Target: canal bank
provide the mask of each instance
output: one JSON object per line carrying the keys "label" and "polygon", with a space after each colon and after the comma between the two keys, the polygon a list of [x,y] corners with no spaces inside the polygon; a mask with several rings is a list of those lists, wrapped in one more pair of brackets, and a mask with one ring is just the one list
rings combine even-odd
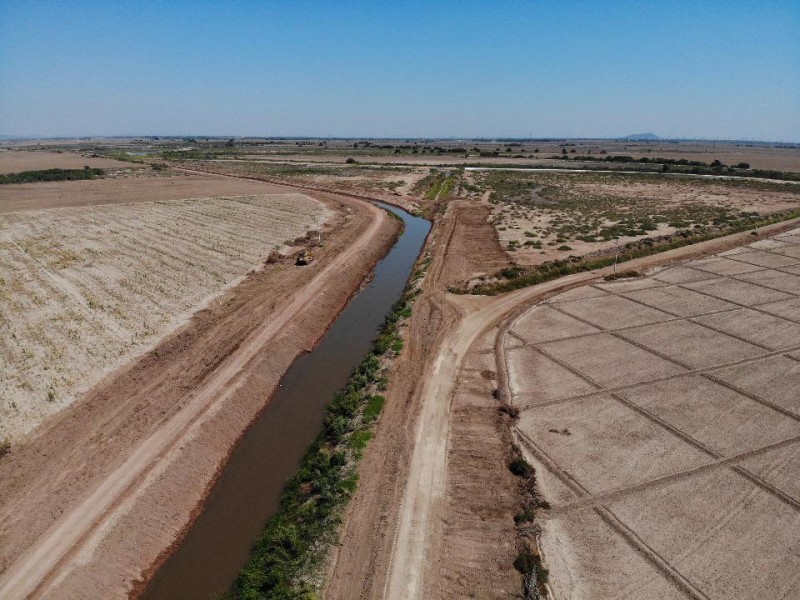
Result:
{"label": "canal bank", "polygon": [[322,429],[326,406],[343,386],[368,352],[386,317],[401,295],[430,228],[429,222],[387,205],[380,205],[403,220],[404,231],[386,257],[378,263],[371,280],[348,304],[313,351],[298,358],[286,373],[268,406],[243,436],[210,492],[202,511],[176,550],[154,575],[141,597],[149,599],[209,598],[224,593],[247,562],[252,545],[262,532],[267,521],[278,509],[282,492],[287,481],[297,470],[306,451]]}

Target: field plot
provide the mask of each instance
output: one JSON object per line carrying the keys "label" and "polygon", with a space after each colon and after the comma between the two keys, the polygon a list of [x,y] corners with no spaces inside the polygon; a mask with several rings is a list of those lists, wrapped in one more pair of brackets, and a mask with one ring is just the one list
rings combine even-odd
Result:
{"label": "field plot", "polygon": [[90,156],[73,152],[57,152],[39,151],[35,152],[21,151],[5,151],[0,153],[0,174],[27,171],[58,168],[65,169],[80,169],[86,166],[93,168],[109,169],[132,168],[143,169],[146,165],[136,165],[102,157]]}
{"label": "field plot", "polygon": [[800,378],[800,290],[796,286],[800,229],[713,257],[664,269],[643,280],[625,280],[572,290],[529,309],[514,322],[504,342],[512,401],[522,410],[516,431],[525,452],[537,469],[540,490],[551,505],[538,513],[544,554],[555,598],[800,598]]}
{"label": "field plot", "polygon": [[15,212],[0,215],[0,312],[0,439],[17,436],[31,429],[47,415],[60,409],[113,369],[173,329],[214,296],[263,263],[269,254],[323,223],[331,213],[320,202],[302,194],[269,195],[204,198]]}
{"label": "field plot", "polygon": [[492,209],[492,219],[503,245],[520,265],[534,265],[550,260],[584,255],[613,248],[618,237],[620,244],[684,232],[700,232],[740,225],[749,219],[800,207],[800,185],[745,181],[725,181],[668,177],[657,175],[636,175],[589,173],[526,173],[506,171],[481,172],[470,171],[463,188],[475,198],[487,193]]}

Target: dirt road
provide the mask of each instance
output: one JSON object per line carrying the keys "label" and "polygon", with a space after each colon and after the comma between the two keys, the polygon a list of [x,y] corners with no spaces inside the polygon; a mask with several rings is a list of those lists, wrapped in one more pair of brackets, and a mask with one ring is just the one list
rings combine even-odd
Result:
{"label": "dirt road", "polygon": [[[437,587],[433,578],[427,576],[433,563],[441,557],[431,556],[430,550],[436,543],[437,520],[441,518],[447,476],[447,453],[450,424],[450,403],[457,374],[469,349],[482,334],[506,320],[524,307],[557,292],[598,279],[611,272],[611,267],[599,271],[576,274],[494,298],[481,298],[447,295],[444,301],[454,307],[459,317],[450,326],[438,348],[437,354],[419,378],[422,383],[421,408],[414,436],[414,445],[394,539],[389,570],[384,589],[384,598],[399,599],[435,597]],[[644,270],[655,265],[721,251],[751,241],[750,233],[742,233],[674,250],[658,255],[630,261],[620,266],[624,270]],[[774,233],[796,226],[797,220],[762,229],[762,234]]]}
{"label": "dirt road", "polygon": [[[342,235],[330,239],[317,265],[285,292],[259,286],[256,281],[246,281],[209,311],[137,363],[99,385],[80,406],[65,411],[0,463],[0,598],[49,597],[123,596],[181,530],[174,531],[176,520],[186,525],[226,452],[241,430],[227,422],[227,443],[209,439],[197,449],[201,435],[223,435],[208,432],[209,423],[220,421],[219,410],[237,399],[232,419],[246,426],[293,357],[323,334],[322,326],[334,317],[365,272],[381,256],[396,226],[383,211],[371,205],[340,200],[346,205]],[[169,475],[180,464],[180,477],[193,470],[197,476],[175,505],[159,505],[158,487],[169,487]],[[161,513],[161,524],[148,533],[129,529],[131,515]],[[128,548],[125,536],[135,538],[150,535],[148,548]],[[291,272],[274,276],[285,285],[294,277]],[[289,343],[284,337],[295,330],[298,336]],[[274,349],[269,357],[260,356],[268,346]],[[245,393],[252,382],[259,394]],[[300,314],[312,319],[303,326]],[[186,456],[189,449],[204,455]]]}

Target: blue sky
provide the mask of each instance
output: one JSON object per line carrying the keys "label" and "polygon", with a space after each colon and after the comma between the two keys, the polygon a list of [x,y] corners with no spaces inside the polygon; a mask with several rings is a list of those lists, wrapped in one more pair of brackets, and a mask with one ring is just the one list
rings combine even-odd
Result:
{"label": "blue sky", "polygon": [[69,1],[49,2],[0,0],[0,134],[40,136],[137,134],[388,136],[618,136],[645,131],[672,137],[738,138],[800,142],[800,1],[785,1],[531,2],[179,2]]}

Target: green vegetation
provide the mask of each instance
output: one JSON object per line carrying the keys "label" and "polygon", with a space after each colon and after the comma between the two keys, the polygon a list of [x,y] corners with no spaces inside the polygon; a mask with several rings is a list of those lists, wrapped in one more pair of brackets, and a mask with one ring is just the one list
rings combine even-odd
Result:
{"label": "green vegetation", "polygon": [[91,168],[87,166],[82,169],[62,169],[58,168],[52,169],[25,171],[17,173],[4,174],[0,174],[0,184],[13,184],[52,181],[65,181],[94,179],[104,175],[103,169]]}
{"label": "green vegetation", "polygon": [[414,300],[419,292],[415,282],[422,277],[430,258],[418,262],[411,281],[388,315],[372,350],[355,370],[347,384],[327,406],[323,429],[307,452],[298,471],[285,486],[278,512],[269,520],[251,552],[251,559],[239,574],[230,595],[241,600],[317,598],[318,584],[317,570],[324,560],[331,545],[336,542],[343,512],[357,487],[356,465],[373,434],[371,428],[381,412],[386,398],[374,392],[385,387],[385,358],[401,338],[398,327],[409,317]]}
{"label": "green vegetation", "polygon": [[456,176],[448,172],[441,172],[435,169],[431,169],[431,173],[419,181],[415,186],[415,193],[422,195],[428,200],[435,200],[438,198],[448,196],[452,191],[456,182]]}
{"label": "green vegetation", "polygon": [[691,230],[682,230],[659,239],[648,238],[626,244],[620,247],[616,260],[613,253],[600,256],[552,261],[529,267],[515,266],[503,269],[496,274],[494,281],[483,283],[471,288],[451,287],[449,291],[462,294],[495,295],[548,281],[574,273],[594,270],[614,264],[615,260],[622,262],[666,251],[707,240],[800,217],[800,209],[778,213],[765,217],[750,217],[736,223],[714,228],[698,228]]}
{"label": "green vegetation", "polygon": [[[684,159],[651,158],[645,157],[636,159],[630,156],[618,155],[609,155],[602,157],[598,157],[590,155],[574,155],[571,160],[587,162],[622,163],[628,164],[642,165],[646,168],[640,170],[651,172],[663,172],[704,175],[723,175],[740,177],[761,178],[795,181],[800,181],[800,174],[791,172],[759,169],[751,169],[749,163],[741,162],[736,165],[729,166],[716,159],[709,163]],[[570,158],[562,155],[561,160]]]}

